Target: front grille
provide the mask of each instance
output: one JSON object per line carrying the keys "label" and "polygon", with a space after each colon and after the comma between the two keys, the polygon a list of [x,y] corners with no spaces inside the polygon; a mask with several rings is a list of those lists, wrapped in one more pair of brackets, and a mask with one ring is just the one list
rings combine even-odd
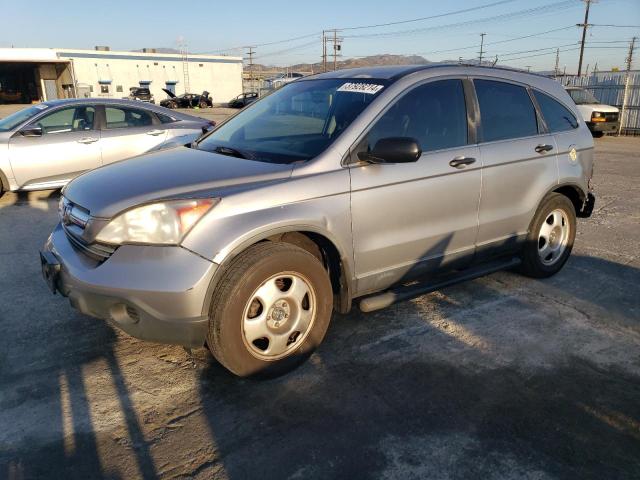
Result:
{"label": "front grille", "polygon": [[71,232],[67,226],[63,224],[63,228],[68,238],[74,247],[94,259],[100,261],[104,261],[110,257],[115,251],[116,247],[106,245],[97,243],[88,244]]}
{"label": "front grille", "polygon": [[616,122],[618,121],[619,113],[617,112],[606,112],[605,115],[605,121],[608,122]]}
{"label": "front grille", "polygon": [[61,222],[66,235],[74,247],[95,260],[102,261],[106,260],[115,252],[116,248],[108,245],[97,243],[87,243],[83,237],[84,231],[91,219],[89,211],[79,206],[74,204],[67,199],[63,197],[60,204],[59,211]]}

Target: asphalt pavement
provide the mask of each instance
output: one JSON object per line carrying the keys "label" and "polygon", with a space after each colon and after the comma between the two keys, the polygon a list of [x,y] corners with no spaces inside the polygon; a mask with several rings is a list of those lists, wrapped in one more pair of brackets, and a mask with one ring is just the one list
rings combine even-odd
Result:
{"label": "asphalt pavement", "polygon": [[404,302],[371,314],[335,315],[324,343],[306,364],[284,377],[265,381],[238,379],[222,369],[204,348],[188,353],[182,348],[138,341],[99,320],[78,314],[63,297],[51,295],[40,276],[38,251],[57,221],[57,193],[6,194],[0,203],[0,479],[63,478],[330,479],[425,479],[640,479],[640,138],[605,138],[596,140],[595,190],[598,201],[592,218],[580,220],[573,255],[559,275],[540,282],[506,271]]}

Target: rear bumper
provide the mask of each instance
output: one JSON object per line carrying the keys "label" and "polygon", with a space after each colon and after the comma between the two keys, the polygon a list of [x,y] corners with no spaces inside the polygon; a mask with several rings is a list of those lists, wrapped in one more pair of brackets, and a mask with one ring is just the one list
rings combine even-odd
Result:
{"label": "rear bumper", "polygon": [[587,122],[587,125],[591,132],[595,132],[614,133],[618,131],[619,127],[619,120],[614,122]]}
{"label": "rear bumper", "polygon": [[144,340],[195,347],[204,345],[208,327],[208,316],[204,310],[209,286],[217,265],[181,247],[171,246],[164,247],[127,245],[118,248],[112,256],[100,264],[75,249],[59,224],[44,245],[41,257],[45,279],[52,290],[68,297],[72,306],[85,314],[105,320],[133,336]]}

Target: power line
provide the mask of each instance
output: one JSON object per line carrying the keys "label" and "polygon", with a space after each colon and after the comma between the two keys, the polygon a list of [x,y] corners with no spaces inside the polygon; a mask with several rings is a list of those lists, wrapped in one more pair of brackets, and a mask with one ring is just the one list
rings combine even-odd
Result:
{"label": "power line", "polygon": [[349,30],[353,30],[373,28],[402,24],[417,22],[454,15],[471,12],[504,4],[513,2],[517,0],[501,0],[494,2],[478,6],[440,14],[412,19],[369,25],[348,27],[344,27],[337,29],[342,31]]}
{"label": "power line", "polygon": [[523,17],[545,13],[551,13],[560,10],[562,10],[576,7],[574,0],[563,0],[565,1],[556,2],[545,5],[492,16],[484,18],[428,27],[406,30],[398,30],[390,32],[384,32],[349,35],[343,36],[346,38],[366,38],[385,37],[407,35],[457,27],[473,25],[481,23],[485,23],[497,20],[505,20],[519,17]]}

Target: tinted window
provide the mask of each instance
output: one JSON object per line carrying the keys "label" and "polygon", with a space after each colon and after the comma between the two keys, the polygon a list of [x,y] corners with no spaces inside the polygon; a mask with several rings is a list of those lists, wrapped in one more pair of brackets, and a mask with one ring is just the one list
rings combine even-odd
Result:
{"label": "tinted window", "polygon": [[540,107],[541,112],[548,127],[551,132],[559,132],[573,129],[578,127],[578,123],[574,115],[565,107],[560,103],[544,93],[538,91],[534,91],[535,97]]}
{"label": "tinted window", "polygon": [[474,82],[479,103],[483,138],[484,142],[537,135],[538,134],[536,112],[528,93],[524,87],[498,81],[476,80]]}
{"label": "tinted window", "polygon": [[131,128],[149,126],[153,123],[151,113],[143,110],[133,109],[122,107],[106,107],[105,110],[107,129],[126,128]]}
{"label": "tinted window", "polygon": [[177,121],[171,117],[170,116],[158,113],[156,113],[156,114],[161,122],[162,123],[171,123]]}
{"label": "tinted window", "polygon": [[82,106],[80,107],[67,108],[55,111],[35,121],[32,125],[41,127],[44,133],[48,134],[90,130],[93,129],[94,117],[95,111],[94,107]]}
{"label": "tinted window", "polygon": [[423,151],[429,151],[460,146],[467,144],[467,122],[464,92],[461,80],[443,80],[429,83],[414,89],[398,100],[376,123],[367,136],[366,140],[368,144],[361,147],[369,151],[373,149],[377,141],[386,137],[410,137],[416,139]]}

